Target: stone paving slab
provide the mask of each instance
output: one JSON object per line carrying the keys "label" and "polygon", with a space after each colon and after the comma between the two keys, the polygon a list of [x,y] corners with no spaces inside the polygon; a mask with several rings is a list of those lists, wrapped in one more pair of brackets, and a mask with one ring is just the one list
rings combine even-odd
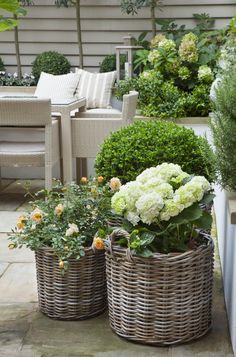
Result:
{"label": "stone paving slab", "polygon": [[24,203],[26,199],[22,194],[14,193],[6,193],[2,192],[4,193],[0,193],[0,211],[13,211],[17,209],[18,207]]}
{"label": "stone paving slab", "polygon": [[0,191],[1,191],[5,188],[10,184],[14,182],[14,180],[12,179],[3,179],[1,180],[1,184]]}
{"label": "stone paving slab", "polygon": [[0,278],[6,270],[9,265],[10,264],[6,263],[0,261]]}
{"label": "stone paving slab", "polygon": [[19,217],[23,212],[5,211],[0,211],[0,233],[4,233],[11,232],[14,228]]}
{"label": "stone paving slab", "polygon": [[8,236],[9,235],[0,233],[0,263],[8,262],[12,263],[17,262],[33,262],[35,261],[34,256],[34,252],[33,252],[28,249],[24,247],[20,249],[14,249],[10,250],[7,245],[11,242],[8,240]]}
{"label": "stone paving slab", "polygon": [[3,190],[4,193],[15,193],[25,195],[26,191],[25,186],[26,183],[30,183],[30,192],[36,192],[43,188],[44,188],[44,180],[38,180],[34,179],[36,180],[18,180],[14,181]]}
{"label": "stone paving slab", "polygon": [[42,356],[53,357],[77,356],[90,357],[148,357],[168,357],[168,348],[160,348],[134,344],[120,338],[110,330],[107,313],[95,318],[89,320],[69,322],[57,321],[47,318],[39,313],[33,321],[30,328],[25,337],[21,352],[20,357]]}
{"label": "stone paving slab", "polygon": [[12,263],[3,275],[0,280],[0,304],[5,303],[13,303],[32,302],[37,301],[37,293],[36,278],[35,263]]}

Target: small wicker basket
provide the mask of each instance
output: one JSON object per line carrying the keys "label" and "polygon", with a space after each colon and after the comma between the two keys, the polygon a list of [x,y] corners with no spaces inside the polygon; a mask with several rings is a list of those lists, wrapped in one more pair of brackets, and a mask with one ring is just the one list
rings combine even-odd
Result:
{"label": "small wicker basket", "polygon": [[59,266],[59,262],[58,258],[54,253],[53,249],[49,248],[43,248],[35,251],[39,305],[40,310],[50,318],[65,320],[75,320],[86,319],[98,315],[104,311],[107,307],[106,290],[105,257],[104,251],[98,251],[94,252],[92,248],[85,249],[85,256],[78,260],[70,257],[68,270],[63,275]]}
{"label": "small wicker basket", "polygon": [[124,231],[115,230],[106,241],[106,266],[108,297],[109,315],[111,327],[118,335],[127,339],[146,344],[165,346],[183,343],[199,338],[208,332],[212,324],[212,297],[214,246],[213,241],[209,236],[205,236],[205,243],[194,250],[190,250],[184,253],[162,254],[155,253],[153,257],[146,258],[131,256],[128,249],[114,245],[114,241],[117,235],[124,235]]}

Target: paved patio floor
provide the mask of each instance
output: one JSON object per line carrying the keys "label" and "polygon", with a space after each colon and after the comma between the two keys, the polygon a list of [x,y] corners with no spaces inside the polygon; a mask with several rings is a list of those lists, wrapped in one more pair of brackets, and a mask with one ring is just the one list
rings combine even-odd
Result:
{"label": "paved patio floor", "polygon": [[[156,357],[160,356],[165,357],[228,357],[233,356],[228,330],[223,294],[219,261],[216,253],[214,284],[213,319],[213,328],[205,337],[195,342],[171,348],[162,348],[139,345],[127,341],[118,337],[110,331],[107,313],[89,320],[77,322],[66,322],[49,319],[38,311],[34,257],[33,253],[25,249],[9,251],[8,246],[7,234],[13,228],[17,218],[27,207],[27,199],[23,196],[24,191],[19,182],[6,180],[3,189],[0,194],[0,357]],[[33,180],[32,189],[37,190],[43,186],[43,181]]]}

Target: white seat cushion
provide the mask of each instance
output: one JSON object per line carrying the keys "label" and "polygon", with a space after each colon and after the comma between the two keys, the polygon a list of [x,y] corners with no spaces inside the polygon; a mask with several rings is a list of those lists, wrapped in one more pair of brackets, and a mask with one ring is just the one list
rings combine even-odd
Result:
{"label": "white seat cushion", "polygon": [[80,79],[80,73],[70,73],[62,75],[54,75],[43,72],[42,71],[34,94],[37,98],[50,98],[52,102],[56,102],[57,100],[64,99],[68,99],[73,98]]}
{"label": "white seat cushion", "polygon": [[76,69],[76,73],[77,73],[81,76],[80,79],[76,94],[79,98],[85,97],[87,101],[87,108],[106,108],[110,106],[112,90],[115,80],[117,76],[117,72],[116,71],[104,73],[91,73],[80,69]]}
{"label": "white seat cushion", "polygon": [[[93,109],[90,109],[86,110],[85,114],[86,113],[91,114],[100,114],[98,115],[106,114],[104,115],[109,114],[121,114],[121,111],[117,110],[119,109],[109,108],[110,109],[102,108],[97,108]],[[80,113],[83,114],[83,112]]]}
{"label": "white seat cushion", "polygon": [[2,155],[1,154],[8,155],[16,154],[17,155],[24,155],[36,153],[37,154],[44,154],[45,152],[45,143],[43,142],[13,142],[4,141],[0,142],[0,157]]}

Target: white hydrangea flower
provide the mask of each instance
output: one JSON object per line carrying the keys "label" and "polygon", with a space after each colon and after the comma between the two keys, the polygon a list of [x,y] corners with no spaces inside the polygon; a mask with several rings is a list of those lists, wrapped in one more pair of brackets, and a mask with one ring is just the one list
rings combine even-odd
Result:
{"label": "white hydrangea flower", "polygon": [[174,195],[173,200],[177,205],[183,205],[185,209],[186,208],[190,206],[196,201],[195,198],[193,194],[185,184],[185,186],[181,186],[178,190],[176,190]]}
{"label": "white hydrangea flower", "polygon": [[141,218],[142,222],[150,225],[150,224],[155,222],[159,215],[160,210],[164,207],[164,202],[160,194],[157,193],[153,191],[153,192],[148,193],[144,194],[140,197],[136,203],[136,205],[137,211]]}
{"label": "white hydrangea flower", "polygon": [[157,178],[158,176],[158,172],[159,172],[157,168],[156,167],[153,167],[149,168],[143,171],[141,174],[137,176],[136,181],[140,182],[144,184],[148,181],[153,178]]}
{"label": "white hydrangea flower", "polygon": [[112,196],[111,202],[111,206],[115,211],[117,214],[122,215],[126,209],[127,207],[125,196],[123,193],[119,192],[116,193],[116,194]]}
{"label": "white hydrangea flower", "polygon": [[166,200],[164,209],[160,212],[160,220],[167,221],[172,217],[176,216],[185,208],[184,205],[174,202],[174,200]]}
{"label": "white hydrangea flower", "polygon": [[210,67],[206,65],[203,65],[199,67],[198,72],[198,77],[199,81],[205,82],[209,83],[210,81],[211,83],[214,77],[213,73]]}
{"label": "white hydrangea flower", "polygon": [[140,218],[138,214],[136,213],[138,212],[133,212],[132,211],[128,212],[126,215],[125,213],[125,217],[132,225],[136,226],[134,225],[137,225],[140,220]]}
{"label": "white hydrangea flower", "polygon": [[142,184],[138,182],[134,181],[131,181],[126,184],[121,186],[119,192],[115,193],[115,194],[112,198],[111,203],[112,207],[115,211],[118,214],[122,214],[126,211],[135,211],[135,204],[138,198],[141,196],[142,192]]}
{"label": "white hydrangea flower", "polygon": [[190,182],[193,183],[197,183],[201,184],[202,187],[204,191],[205,192],[209,191],[211,189],[211,185],[210,184],[204,176],[194,176]]}
{"label": "white hydrangea flower", "polygon": [[157,177],[158,178],[152,178],[145,183],[147,184],[144,184],[144,191],[150,192],[148,191],[154,191],[161,195],[162,198],[169,198],[173,197],[173,189],[171,185],[167,183],[162,179]]}
{"label": "white hydrangea flower", "polygon": [[173,40],[164,38],[164,39],[159,42],[158,47],[158,48],[162,48],[168,52],[171,51],[175,51],[176,49],[176,44]]}
{"label": "white hydrangea flower", "polygon": [[157,175],[163,179],[168,182],[172,177],[174,177],[178,176],[183,173],[183,172],[180,166],[176,164],[169,163],[164,163],[160,165],[159,165],[156,167],[157,171]]}
{"label": "white hydrangea flower", "polygon": [[174,202],[184,205],[185,207],[186,208],[192,205],[193,203],[201,201],[203,197],[205,192],[209,191],[211,187],[210,186],[209,182],[202,176],[195,176],[191,181],[182,186],[177,190],[175,191],[174,198]]}

